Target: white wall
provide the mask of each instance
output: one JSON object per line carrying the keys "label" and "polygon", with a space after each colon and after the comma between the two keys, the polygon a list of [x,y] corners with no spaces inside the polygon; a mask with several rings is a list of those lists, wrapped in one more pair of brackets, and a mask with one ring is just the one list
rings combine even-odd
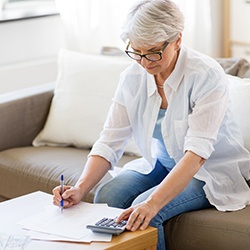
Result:
{"label": "white wall", "polygon": [[[59,15],[51,16],[15,21],[0,22],[0,94],[31,86],[38,85],[56,80],[57,73],[57,66],[56,62],[58,53],[60,49],[66,47],[66,41],[64,34],[63,26]],[[213,22],[212,51],[211,56],[218,57],[222,56],[221,52],[223,47],[222,40],[223,29],[222,25],[218,25],[219,21],[222,17],[222,0],[219,5],[217,0],[212,0],[212,11],[214,23]],[[201,44],[204,39],[201,35]],[[186,34],[184,39],[190,34]],[[196,36],[195,40],[199,40]]]}
{"label": "white wall", "polygon": [[0,22],[0,94],[13,91],[19,89],[36,85],[40,85],[48,82],[55,81],[57,74],[57,66],[56,62],[58,53],[61,48],[65,47],[65,38],[63,32],[63,28],[59,14],[53,16],[41,17],[16,21]]}

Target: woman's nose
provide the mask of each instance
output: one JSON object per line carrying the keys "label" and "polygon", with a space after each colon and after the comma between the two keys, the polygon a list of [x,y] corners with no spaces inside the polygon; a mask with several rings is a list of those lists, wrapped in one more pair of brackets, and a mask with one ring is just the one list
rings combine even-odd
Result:
{"label": "woman's nose", "polygon": [[142,57],[140,63],[144,68],[146,66],[151,62],[148,60],[144,57]]}

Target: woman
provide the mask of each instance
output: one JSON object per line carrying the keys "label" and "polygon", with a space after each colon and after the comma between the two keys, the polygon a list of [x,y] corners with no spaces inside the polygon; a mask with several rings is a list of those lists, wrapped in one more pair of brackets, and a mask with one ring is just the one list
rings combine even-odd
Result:
{"label": "woman", "polygon": [[65,207],[69,207],[79,202],[104,175],[111,168],[115,165],[123,153],[126,143],[130,137],[134,137],[143,157],[127,165],[128,169],[122,172],[99,189],[95,198],[95,202],[104,202],[112,206],[126,209],[117,220],[128,219],[127,229],[133,231],[139,229],[144,230],[149,224],[158,228],[158,249],[166,249],[162,223],[167,220],[181,213],[213,206],[222,211],[241,209],[250,203],[250,193],[245,179],[249,179],[250,162],[249,152],[244,148],[240,132],[233,120],[229,105],[227,82],[225,75],[221,67],[212,59],[187,47],[182,44],[182,33],[184,25],[184,19],[182,14],[174,3],[169,0],[145,0],[137,3],[131,10],[122,34],[123,41],[127,41],[126,54],[137,62],[122,73],[118,87],[103,130],[98,141],[94,145],[88,159],[84,170],[75,187],[65,187],[65,192],[60,197],[60,186],[53,189],[55,205],[59,205],[63,196]]}

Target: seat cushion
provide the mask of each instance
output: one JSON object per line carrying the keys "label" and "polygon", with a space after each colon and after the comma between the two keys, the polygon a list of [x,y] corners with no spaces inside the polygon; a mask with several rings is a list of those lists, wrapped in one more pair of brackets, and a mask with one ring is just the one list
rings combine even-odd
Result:
{"label": "seat cushion", "polygon": [[250,206],[247,206],[245,209],[233,212],[220,212],[213,208],[190,212],[182,214],[171,219],[165,224],[165,233],[170,250],[245,250],[250,249]]}
{"label": "seat cushion", "polygon": [[[78,179],[84,167],[89,150],[78,149],[71,147],[25,147],[10,149],[0,152],[0,195],[9,199],[32,192],[39,190],[49,193],[51,193],[53,188],[59,184],[60,175],[64,173],[65,184],[74,185]],[[92,202],[95,191],[98,186],[111,178],[111,176],[108,172],[104,177],[87,196],[84,200],[90,202]],[[124,156],[120,162],[119,161],[120,166],[132,159],[135,158],[131,156]]]}

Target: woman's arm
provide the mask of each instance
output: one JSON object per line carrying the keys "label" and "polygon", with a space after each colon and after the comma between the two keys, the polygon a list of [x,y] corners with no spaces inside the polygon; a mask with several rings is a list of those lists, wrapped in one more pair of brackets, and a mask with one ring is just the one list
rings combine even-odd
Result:
{"label": "woman's arm", "polygon": [[[96,143],[94,144],[90,153],[83,171],[80,177],[74,187],[68,186],[64,186],[64,192],[61,196],[60,191],[60,187],[58,186],[53,189],[53,201],[54,205],[60,206],[60,201],[64,198],[64,207],[66,208],[78,203],[83,197],[87,195],[90,190],[98,183],[111,167],[115,165],[122,155],[126,142],[131,136],[131,129],[125,107],[116,103],[113,103],[110,108],[104,127],[100,137]],[[102,156],[98,155],[101,151]]]}
{"label": "woman's arm", "polygon": [[203,164],[204,164],[205,160],[196,154],[190,151],[187,151],[184,156],[177,164],[162,182],[152,195],[149,197],[149,201],[156,205],[159,210],[167,204],[183,190],[188,184]]}
{"label": "woman's arm", "polygon": [[60,186],[55,187],[53,190],[53,196],[54,194],[53,201],[54,205],[60,206],[60,202],[63,198],[64,200],[64,207],[66,208],[71,206],[80,202],[84,196],[86,196],[91,189],[98,183],[107,172],[109,169],[110,171],[111,164],[105,159],[99,156],[90,156],[87,161],[84,169],[79,179],[74,187],[69,186],[65,186],[64,188],[64,192],[61,196],[60,191]]}
{"label": "woman's arm", "polygon": [[76,187],[80,188],[82,191],[83,196],[84,196],[98,183],[111,167],[110,162],[109,162],[105,159],[103,157],[99,156],[95,155],[97,156],[90,156],[88,159],[84,169],[80,177],[75,186]]}
{"label": "woman's arm", "polygon": [[136,231],[139,227],[142,231],[147,227],[150,221],[159,211],[182,191],[186,187],[193,177],[204,163],[205,160],[191,151],[187,151],[184,156],[176,165],[173,169],[165,178],[162,182],[156,189],[149,197],[146,201],[130,208],[126,210],[118,217],[118,221],[124,219],[128,219],[127,228],[129,230]]}

